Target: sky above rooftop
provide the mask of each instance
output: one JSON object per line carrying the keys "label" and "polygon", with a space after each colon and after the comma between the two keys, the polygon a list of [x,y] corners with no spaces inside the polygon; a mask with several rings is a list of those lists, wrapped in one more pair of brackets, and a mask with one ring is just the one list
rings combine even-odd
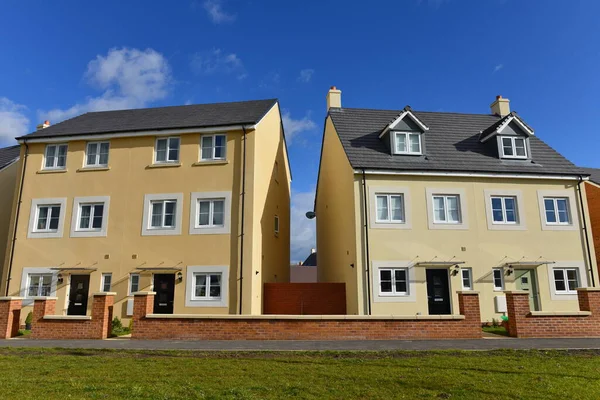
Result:
{"label": "sky above rooftop", "polygon": [[578,165],[600,167],[598,157],[600,117],[600,81],[597,77],[600,63],[600,2],[586,1],[449,0],[357,1],[195,0],[168,1],[28,1],[6,0],[0,6],[0,145],[14,144],[14,137],[33,131],[36,124],[48,118],[53,123],[90,111],[269,98],[277,97],[281,102],[294,179],[292,186],[292,261],[303,260],[315,245],[314,221],[305,220],[304,213],[313,207],[327,91],[332,84],[341,89],[344,107],[400,109],[408,104],[417,110],[475,113],[487,113],[496,94],[511,99],[511,108],[519,112],[540,138]]}

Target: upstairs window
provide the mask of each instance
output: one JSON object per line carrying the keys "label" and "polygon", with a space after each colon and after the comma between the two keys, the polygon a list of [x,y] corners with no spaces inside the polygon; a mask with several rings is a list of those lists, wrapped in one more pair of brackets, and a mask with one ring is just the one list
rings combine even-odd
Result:
{"label": "upstairs window", "polygon": [[226,135],[207,135],[201,137],[201,161],[220,160],[225,160],[226,156]]}
{"label": "upstairs window", "polygon": [[433,195],[433,206],[434,222],[444,224],[459,224],[461,221],[461,214],[459,196],[457,195]]}
{"label": "upstairs window", "polygon": [[109,146],[109,142],[92,142],[87,144],[86,151],[86,167],[104,167],[108,166]]}
{"label": "upstairs window", "polygon": [[160,200],[156,201],[151,201],[151,216],[150,229],[167,229],[175,227],[176,215],[176,210],[177,200]]}
{"label": "upstairs window", "polygon": [[394,135],[395,144],[394,148],[395,150],[395,154],[403,154],[420,155],[422,154],[421,143],[421,133],[395,132]]}
{"label": "upstairs window", "polygon": [[376,204],[377,208],[376,213],[376,222],[381,223],[404,223],[405,219],[404,214],[404,206],[403,195],[399,194],[376,194]]}
{"label": "upstairs window", "polygon": [[511,196],[506,197],[500,196],[491,196],[491,202],[493,221],[494,224],[518,224],[517,199]]}
{"label": "upstairs window", "polygon": [[167,138],[160,138],[156,140],[155,153],[155,163],[175,163],[179,162],[180,137],[169,137]]}
{"label": "upstairs window", "polygon": [[220,227],[224,225],[224,217],[225,199],[215,199],[213,200],[199,200],[198,209],[198,227]]}
{"label": "upstairs window", "polygon": [[59,144],[57,145],[47,145],[45,151],[44,169],[66,169],[66,164],[67,151],[68,147],[67,144]]}
{"label": "upstairs window", "polygon": [[502,150],[502,158],[510,158],[523,159],[527,158],[527,154],[526,143],[525,138],[517,137],[510,137],[504,136],[500,137]]}
{"label": "upstairs window", "polygon": [[546,223],[550,225],[571,225],[571,220],[569,210],[569,202],[568,198],[552,198],[546,197],[544,199],[544,203],[546,219]]}
{"label": "upstairs window", "polygon": [[79,219],[78,230],[83,231],[98,231],[102,229],[103,218],[104,212],[104,203],[96,203],[92,204],[79,204]]}
{"label": "upstairs window", "polygon": [[56,232],[59,227],[61,204],[54,204],[52,205],[39,205],[37,208],[37,214],[35,228],[35,232]]}

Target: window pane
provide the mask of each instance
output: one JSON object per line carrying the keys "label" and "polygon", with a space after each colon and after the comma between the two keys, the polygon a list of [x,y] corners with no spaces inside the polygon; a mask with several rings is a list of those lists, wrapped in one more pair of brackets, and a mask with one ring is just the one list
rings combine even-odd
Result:
{"label": "window pane", "polygon": [[520,138],[515,138],[515,147],[516,155],[522,157],[526,157],[525,140],[521,138]]}
{"label": "window pane", "polygon": [[436,196],[433,198],[434,208],[434,220],[437,221],[442,221],[442,222],[446,220],[445,208],[444,199],[442,196]]}
{"label": "window pane", "polygon": [[510,156],[514,155],[513,153],[512,142],[511,138],[502,138],[503,152],[505,156]]}
{"label": "window pane", "polygon": [[502,202],[501,198],[493,198],[491,199],[492,207],[493,221],[496,222],[503,222],[504,220],[502,209]]}
{"label": "window pane", "polygon": [[45,166],[49,168],[54,166],[55,159],[56,153],[56,146],[47,146],[46,149],[46,159]]}
{"label": "window pane", "polygon": [[497,288],[502,288],[502,271],[498,269],[495,269],[494,271],[493,269],[494,287]]}
{"label": "window pane", "polygon": [[391,202],[392,220],[397,221],[401,221],[404,219],[403,212],[403,207],[402,196],[391,196]]}
{"label": "window pane", "polygon": [[139,290],[139,275],[130,275],[130,291],[131,293],[138,292]]}
{"label": "window pane", "polygon": [[[223,225],[224,221],[224,201],[220,200],[218,200],[213,202],[213,225]],[[278,229],[278,227],[275,228]]]}
{"label": "window pane", "polygon": [[180,158],[178,158],[179,150],[179,138],[169,138],[169,157],[169,161],[176,161]]}
{"label": "window pane", "polygon": [[420,145],[420,135],[416,134],[411,134],[410,136],[409,134],[410,144],[410,152],[415,153],[419,153],[421,152]]}
{"label": "window pane", "polygon": [[152,209],[151,226],[154,227],[161,227],[162,225],[163,202],[155,202],[153,203],[152,204]]}
{"label": "window pane", "polygon": [[224,158],[225,156],[226,142],[226,136],[222,135],[220,135],[215,137],[215,158]]}
{"label": "window pane", "polygon": [[100,229],[102,227],[103,213],[103,205],[96,205],[94,208],[94,214],[92,224],[92,228],[96,229]]}
{"label": "window pane", "polygon": [[578,280],[577,271],[573,269],[566,270],[568,283],[569,290],[573,291],[577,289],[578,285],[579,287]]}
{"label": "window pane", "polygon": [[88,229],[90,226],[91,206],[89,205],[82,205],[81,207],[80,222],[80,228],[84,229]]}
{"label": "window pane", "polygon": [[165,202],[165,211],[164,226],[167,227],[173,227],[175,223],[174,222],[174,218],[176,207],[176,203],[171,201],[169,202]]}
{"label": "window pane", "polygon": [[210,289],[209,296],[212,297],[220,297],[221,291],[221,275],[210,275]]}
{"label": "window pane", "polygon": [[377,196],[377,220],[384,220],[382,221],[388,220],[388,205],[387,196]]}
{"label": "window pane", "polygon": [[38,214],[38,219],[37,228],[35,229],[42,230],[46,229],[47,220],[48,216],[48,207],[39,207]]}
{"label": "window pane", "polygon": [[555,210],[554,203],[553,199],[544,199],[544,203],[546,218],[546,222],[549,223],[556,223],[556,215]]}
{"label": "window pane", "polygon": [[203,136],[202,139],[202,148],[205,149],[209,149],[213,147],[212,142],[213,137],[211,136]]}
{"label": "window pane", "polygon": [[100,146],[100,151],[99,164],[102,165],[107,165],[108,163],[109,149],[109,143],[101,143]]}
{"label": "window pane", "polygon": [[50,218],[49,229],[54,230],[58,229],[60,212],[60,206],[54,206],[50,208]]}
{"label": "window pane", "polygon": [[103,285],[103,291],[105,292],[109,292],[111,288],[111,283],[112,277],[110,274],[106,274],[102,276],[104,280]]}
{"label": "window pane", "polygon": [[406,146],[406,135],[397,133],[396,136],[396,152],[405,152],[407,151]]}
{"label": "window pane", "polygon": [[205,297],[206,295],[206,282],[207,276],[205,275],[196,275],[195,290],[195,296],[198,297]]}
{"label": "window pane", "polygon": [[87,146],[87,165],[95,165],[96,163],[97,148],[97,144],[93,143],[89,143]]}
{"label": "window pane", "polygon": [[568,223],[570,222],[569,217],[568,204],[568,200],[566,199],[557,199],[556,202],[557,203],[558,215],[559,222],[564,223]]}
{"label": "window pane", "polygon": [[65,167],[66,163],[67,145],[59,145],[58,148],[57,167]]}
{"label": "window pane", "polygon": [[392,292],[392,271],[390,270],[380,270],[380,284],[381,292],[388,293],[388,292]]}
{"label": "window pane", "polygon": [[167,139],[158,139],[156,143],[156,147],[157,151],[156,152],[156,161],[161,162],[162,162],[166,161],[167,149]]}
{"label": "window pane", "polygon": [[447,199],[448,212],[449,222],[451,222],[458,223],[460,220],[458,198],[457,196],[448,196]]}
{"label": "window pane", "polygon": [[554,273],[555,285],[555,289],[558,291],[565,291],[566,289],[566,283],[565,285],[563,270],[557,270],[555,269],[553,273]]}
{"label": "window pane", "polygon": [[504,200],[506,211],[506,221],[509,222],[516,222],[516,200],[513,198],[507,197],[509,198],[504,198]]}
{"label": "window pane", "polygon": [[208,201],[200,201],[199,204],[199,225],[203,226],[205,225],[209,225],[210,207],[210,202]]}

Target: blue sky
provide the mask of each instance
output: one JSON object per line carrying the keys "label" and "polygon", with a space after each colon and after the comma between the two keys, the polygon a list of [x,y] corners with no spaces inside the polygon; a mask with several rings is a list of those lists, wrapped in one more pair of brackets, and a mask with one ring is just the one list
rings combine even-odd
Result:
{"label": "blue sky", "polygon": [[36,124],[47,118],[53,123],[85,111],[278,97],[283,109],[294,177],[292,204],[292,260],[303,259],[314,243],[314,223],[303,219],[304,212],[311,208],[316,181],[327,88],[333,84],[341,89],[344,107],[400,109],[408,104],[418,110],[487,113],[495,95],[502,94],[543,139],[569,159],[582,166],[600,167],[597,155],[600,120],[600,30],[597,18],[600,13],[600,2],[584,1],[448,0],[360,1],[189,0],[171,1],[46,1],[6,0],[0,8],[0,142],[11,145],[13,137],[33,130]]}

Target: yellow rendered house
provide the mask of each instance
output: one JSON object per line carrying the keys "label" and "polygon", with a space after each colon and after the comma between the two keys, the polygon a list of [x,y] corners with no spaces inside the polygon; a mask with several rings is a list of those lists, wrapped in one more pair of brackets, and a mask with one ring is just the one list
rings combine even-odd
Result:
{"label": "yellow rendered house", "polygon": [[341,105],[341,92],[333,86],[327,96],[328,113],[326,118],[315,205],[319,272],[319,282],[345,282],[348,314],[395,315],[437,315],[458,314],[458,291],[479,291],[482,321],[498,319],[506,313],[506,290],[529,291],[531,310],[542,312],[579,311],[576,288],[597,286],[599,280],[592,240],[586,228],[590,226],[584,184],[590,175],[574,165],[541,140],[520,115],[510,111],[508,99],[498,96],[492,104],[490,113],[474,114],[416,111],[408,107],[398,110],[346,108]]}
{"label": "yellow rendered house", "polygon": [[126,319],[133,314],[133,292],[156,291],[154,313],[221,314],[260,314],[262,310],[262,288],[264,282],[285,282],[289,281],[290,201],[291,175],[278,100],[253,101],[88,113],[54,125],[42,124],[36,132],[18,138],[21,147],[13,214],[2,277],[2,295],[24,297],[24,307],[30,307],[37,296],[57,296],[57,315],[90,315],[92,293],[116,291],[114,315]]}

